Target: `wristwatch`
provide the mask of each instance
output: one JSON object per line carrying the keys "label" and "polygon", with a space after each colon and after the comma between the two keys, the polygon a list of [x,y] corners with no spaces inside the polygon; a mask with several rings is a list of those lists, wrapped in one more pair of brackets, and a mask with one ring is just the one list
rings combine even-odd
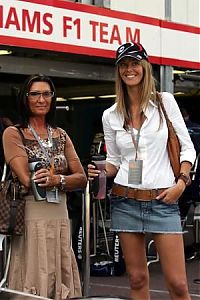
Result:
{"label": "wristwatch", "polygon": [[64,175],[60,175],[60,190],[64,190],[66,181],[65,180],[65,176]]}
{"label": "wristwatch", "polygon": [[188,186],[192,183],[191,182],[190,176],[187,175],[183,173],[180,173],[177,178],[177,182],[179,178],[180,179],[183,180],[186,186]]}

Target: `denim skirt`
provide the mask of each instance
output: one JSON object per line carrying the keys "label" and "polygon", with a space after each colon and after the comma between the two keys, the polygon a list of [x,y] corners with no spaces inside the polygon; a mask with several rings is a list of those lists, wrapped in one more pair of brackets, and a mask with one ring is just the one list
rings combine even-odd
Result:
{"label": "denim skirt", "polygon": [[167,204],[160,200],[144,201],[136,200],[114,195],[110,195],[111,205],[111,231],[122,232],[153,233],[173,233],[182,234],[183,232],[181,224],[180,212],[179,210],[178,203],[172,204]]}

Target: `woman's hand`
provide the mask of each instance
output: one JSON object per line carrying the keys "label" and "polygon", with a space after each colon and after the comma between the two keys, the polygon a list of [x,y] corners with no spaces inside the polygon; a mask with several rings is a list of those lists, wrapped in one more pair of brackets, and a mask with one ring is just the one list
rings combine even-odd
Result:
{"label": "woman's hand", "polygon": [[166,203],[168,204],[172,204],[176,203],[184,191],[186,186],[184,182],[179,181],[176,185],[167,189],[158,196],[156,198],[157,200],[161,200]]}
{"label": "woman's hand", "polygon": [[58,186],[60,181],[59,175],[54,175],[50,170],[42,168],[42,169],[39,170],[35,172],[34,178],[33,178],[35,183],[36,182],[39,186],[44,187],[51,187]]}
{"label": "woman's hand", "polygon": [[98,177],[101,172],[100,170],[96,169],[96,167],[94,165],[90,164],[88,164],[88,180],[92,181],[92,179],[93,181],[95,177]]}

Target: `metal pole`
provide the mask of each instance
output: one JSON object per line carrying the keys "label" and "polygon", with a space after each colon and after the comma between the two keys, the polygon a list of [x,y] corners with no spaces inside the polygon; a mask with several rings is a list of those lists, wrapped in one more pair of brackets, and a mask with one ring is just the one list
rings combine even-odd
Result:
{"label": "metal pole", "polygon": [[[161,65],[160,68],[160,91],[167,91],[173,94],[174,90],[173,75],[173,68],[174,67]],[[170,21],[171,21],[172,9],[172,5],[171,0],[165,0],[165,20]]]}
{"label": "metal pole", "polygon": [[88,181],[85,193],[81,194],[83,195],[82,202],[82,217],[83,231],[82,252],[82,292],[84,297],[86,297],[89,295],[89,291],[90,271],[90,198],[89,185],[89,181]]}
{"label": "metal pole", "polygon": [[169,66],[160,65],[160,91],[167,91],[173,94],[174,90],[173,75],[173,67]]}
{"label": "metal pole", "polygon": [[107,253],[110,257],[110,254],[108,242],[106,231],[104,219],[101,205],[99,198],[97,201],[98,201],[100,216],[101,218],[102,226],[104,234],[105,241],[106,245]]}
{"label": "metal pole", "polygon": [[171,11],[171,7],[172,5],[171,0],[165,0],[165,19],[169,21],[171,21],[171,15],[172,15]]}
{"label": "metal pole", "polygon": [[96,204],[95,200],[92,204],[92,214],[93,230],[93,234],[92,232],[93,240],[93,251],[92,255],[90,252],[90,257],[96,256],[97,252],[97,225],[96,210]]}

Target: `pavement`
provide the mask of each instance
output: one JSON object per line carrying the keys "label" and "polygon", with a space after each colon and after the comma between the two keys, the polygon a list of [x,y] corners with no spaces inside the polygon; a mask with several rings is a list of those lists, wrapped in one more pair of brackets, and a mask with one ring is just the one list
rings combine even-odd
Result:
{"label": "pavement", "polygon": [[[124,298],[129,297],[129,285],[128,278],[126,274],[121,276],[99,277],[94,276],[90,278],[89,296],[114,297]],[[169,295],[167,290],[165,284],[162,274],[159,262],[150,264],[149,268],[150,274],[150,291],[152,300],[170,300]],[[199,257],[186,261],[186,265],[188,280],[189,289],[192,300],[200,300],[200,261]]]}
{"label": "pavement", "polygon": [[[88,294],[86,298],[92,300],[96,298],[106,299],[115,298],[120,298],[125,299],[129,297],[129,284],[127,275],[125,274],[119,276],[92,276],[90,277]],[[151,300],[170,300],[169,295],[167,290],[165,284],[162,274],[159,262],[149,264],[150,280],[150,286]],[[191,300],[200,300],[200,257],[197,256],[189,260],[186,260],[186,266],[188,279],[189,291],[191,296]],[[45,299],[40,297],[18,295],[10,291],[0,291],[0,300],[24,300]]]}

